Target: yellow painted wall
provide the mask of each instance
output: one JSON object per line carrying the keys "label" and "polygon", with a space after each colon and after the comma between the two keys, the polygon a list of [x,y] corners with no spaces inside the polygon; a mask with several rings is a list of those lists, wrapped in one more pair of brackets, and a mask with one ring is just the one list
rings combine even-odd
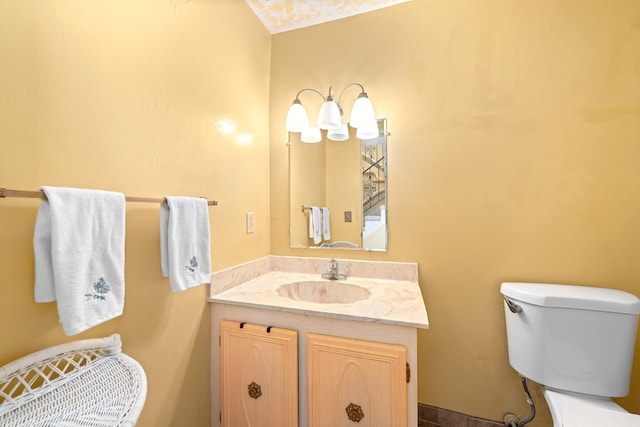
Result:
{"label": "yellow painted wall", "polygon": [[[269,254],[268,111],[270,36],[245,2],[234,0],[95,0],[83,2],[66,0],[28,1],[0,1],[0,186],[33,191],[43,185],[106,189],[135,196],[192,195],[219,200],[220,206],[210,208],[213,270],[217,270]],[[161,275],[159,257],[159,206],[150,204],[128,203],[126,221],[126,295],[124,315],[74,337],[66,337],[59,324],[55,304],[36,304],[33,300],[33,254],[31,242],[38,201],[34,199],[0,199],[0,365],[44,347],[76,339],[121,333],[125,352],[141,362],[148,376],[149,392],[139,426],[208,426],[210,418],[209,358],[210,350],[210,318],[205,285],[175,295]],[[235,121],[237,130],[231,135],[221,136],[213,122],[222,117]],[[245,211],[255,211],[255,234],[245,234]],[[250,134],[253,142],[237,143],[238,134]]]}
{"label": "yellow painted wall", "polygon": [[[364,84],[379,117],[389,118],[388,175],[389,252],[383,253],[325,252],[329,256],[418,262],[422,287],[432,327],[419,333],[419,402],[500,421],[507,410],[525,416],[529,411],[517,376],[508,364],[503,310],[499,287],[502,280],[560,282],[618,288],[640,295],[640,265],[637,261],[640,231],[640,2],[633,0],[450,1],[420,0],[314,27],[275,35],[272,42],[271,95],[271,254],[318,256],[318,251],[288,248],[287,160],[285,122],[286,110],[299,88],[312,87],[325,92],[331,84],[338,90],[354,80]],[[619,401],[630,411],[640,412],[640,350],[636,356],[630,396]],[[539,414],[532,426],[547,426],[551,424],[542,396],[537,395]],[[313,105],[317,100],[311,97],[301,102]]]}

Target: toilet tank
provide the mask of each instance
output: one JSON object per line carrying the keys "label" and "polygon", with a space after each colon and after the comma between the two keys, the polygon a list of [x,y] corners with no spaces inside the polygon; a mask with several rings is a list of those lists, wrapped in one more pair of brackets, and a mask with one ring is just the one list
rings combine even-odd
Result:
{"label": "toilet tank", "polygon": [[610,397],[619,397],[628,395],[640,306],[640,299],[629,293],[612,289],[567,285],[524,283],[502,283],[501,289],[504,299],[509,358],[511,366],[523,376],[547,387],[592,395]]}

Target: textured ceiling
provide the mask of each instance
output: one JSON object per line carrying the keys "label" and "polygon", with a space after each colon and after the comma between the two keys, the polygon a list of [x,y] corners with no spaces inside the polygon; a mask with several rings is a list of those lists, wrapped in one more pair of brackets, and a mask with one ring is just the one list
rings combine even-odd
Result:
{"label": "textured ceiling", "polygon": [[411,0],[246,0],[249,5],[266,27],[272,34],[292,30],[371,11],[377,9],[405,2]]}

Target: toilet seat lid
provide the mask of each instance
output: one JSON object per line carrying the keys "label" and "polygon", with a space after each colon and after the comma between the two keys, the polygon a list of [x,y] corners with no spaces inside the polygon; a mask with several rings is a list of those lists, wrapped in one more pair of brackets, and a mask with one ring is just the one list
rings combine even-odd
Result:
{"label": "toilet seat lid", "polygon": [[628,427],[640,427],[640,415],[584,404],[575,402],[568,403],[563,412],[563,427],[600,427],[605,426]]}

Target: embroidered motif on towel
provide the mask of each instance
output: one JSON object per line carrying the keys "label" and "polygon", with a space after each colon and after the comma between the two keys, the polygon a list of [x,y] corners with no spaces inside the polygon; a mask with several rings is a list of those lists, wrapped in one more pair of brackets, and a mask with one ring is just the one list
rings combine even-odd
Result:
{"label": "embroidered motif on towel", "polygon": [[185,266],[185,270],[191,273],[195,273],[199,265],[195,256],[194,256],[190,259],[189,264],[190,265]]}
{"label": "embroidered motif on towel", "polygon": [[88,301],[92,299],[99,301],[106,301],[106,296],[111,290],[109,285],[102,276],[100,279],[92,285],[92,293],[84,294]]}

